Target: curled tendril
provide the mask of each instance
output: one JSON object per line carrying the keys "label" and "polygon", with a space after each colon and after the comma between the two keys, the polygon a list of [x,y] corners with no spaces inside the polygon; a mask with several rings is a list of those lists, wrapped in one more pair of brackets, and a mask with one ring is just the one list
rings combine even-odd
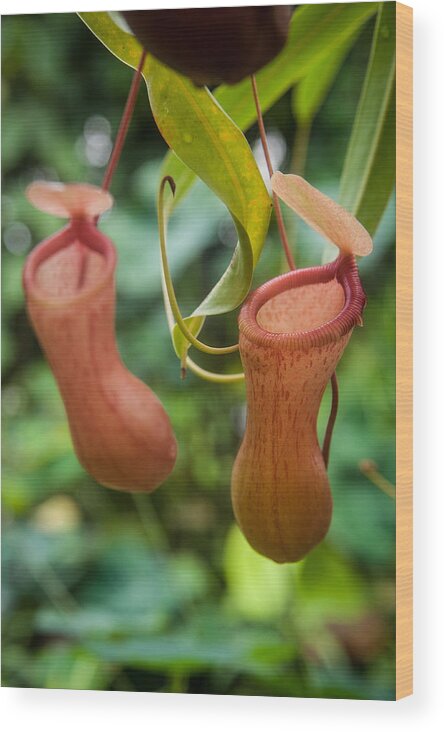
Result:
{"label": "curled tendril", "polygon": [[189,344],[206,353],[213,355],[219,355],[233,353],[239,351],[239,344],[223,347],[216,347],[208,345],[201,341],[195,336],[187,325],[181,313],[177,300],[171,276],[166,249],[166,241],[164,211],[164,204],[163,200],[166,183],[168,184],[174,196],[176,188],[174,179],[170,176],[165,176],[160,183],[158,199],[158,217],[160,248],[165,289],[168,301],[174,320],[182,334]]}

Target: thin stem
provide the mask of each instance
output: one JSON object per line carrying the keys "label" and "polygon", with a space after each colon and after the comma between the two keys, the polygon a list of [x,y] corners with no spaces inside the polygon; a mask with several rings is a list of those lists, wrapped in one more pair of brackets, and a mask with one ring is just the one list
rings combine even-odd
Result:
{"label": "thin stem", "polygon": [[[256,108],[257,117],[260,136],[263,149],[269,174],[271,179],[274,172],[270,156],[260,103],[255,75],[251,75],[251,80],[253,96]],[[292,270],[296,269],[295,262],[289,244],[286,232],[279,200],[276,194],[273,192],[272,196],[279,233],[289,269]]]}
{"label": "thin stem", "polygon": [[328,421],[323,444],[322,452],[326,469],[328,467],[330,449],[333,431],[338,411],[339,397],[338,381],[337,380],[336,372],[334,372],[331,378],[331,384],[332,396],[330,416]]}
{"label": "thin stem", "polygon": [[206,353],[216,355],[227,354],[235,352],[239,350],[239,344],[225,347],[216,347],[210,346],[198,340],[188,327],[181,314],[175,293],[170,271],[166,249],[166,244],[164,214],[163,197],[166,183],[168,183],[174,196],[175,188],[175,182],[171,176],[165,176],[162,180],[160,186],[158,200],[158,214],[159,234],[161,253],[162,265],[166,290],[170,306],[176,323],[183,335],[190,344],[202,351]]}
{"label": "thin stem", "polygon": [[377,487],[392,499],[396,499],[396,490],[394,485],[378,471],[377,465],[372,460],[362,460],[359,465],[361,472]]}
{"label": "thin stem", "polygon": [[238,383],[245,380],[245,376],[244,372],[229,374],[223,374],[215,372],[211,372],[204,369],[187,356],[186,361],[186,366],[191,371],[204,380],[215,383]]}
{"label": "thin stem", "polygon": [[146,51],[143,50],[138,66],[134,73],[126,103],[122,116],[112,152],[103,178],[102,187],[105,190],[109,190],[112,178],[120,158],[123,147],[129,126],[133,113],[142,76],[142,71],[146,56]]}

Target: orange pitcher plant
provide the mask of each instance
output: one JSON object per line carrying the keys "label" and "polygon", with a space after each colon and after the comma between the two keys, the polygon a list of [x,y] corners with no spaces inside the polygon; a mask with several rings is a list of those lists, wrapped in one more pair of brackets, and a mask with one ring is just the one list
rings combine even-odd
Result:
{"label": "orange pitcher plant", "polygon": [[325,462],[317,437],[317,418],[322,396],[348,343],[354,326],[362,323],[362,312],[366,301],[354,255],[368,255],[372,249],[372,240],[361,224],[349,213],[300,177],[277,172],[272,177],[273,191],[314,229],[339,248],[339,255],[335,261],[318,267],[291,271],[264,284],[249,296],[239,315],[240,351],[246,379],[247,411],[246,431],[232,473],[232,497],[235,516],[246,538],[258,552],[278,562],[295,562],[304,557],[327,534],[332,514],[332,500]]}

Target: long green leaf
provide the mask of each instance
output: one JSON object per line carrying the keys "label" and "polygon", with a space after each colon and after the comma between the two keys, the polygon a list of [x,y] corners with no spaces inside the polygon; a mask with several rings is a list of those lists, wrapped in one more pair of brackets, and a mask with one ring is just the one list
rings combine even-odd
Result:
{"label": "long green leaf", "polygon": [[110,52],[123,62],[135,69],[138,67],[140,59],[142,48],[136,38],[132,34],[124,32],[120,25],[119,27],[108,12],[84,12],[78,14],[85,24]]}
{"label": "long green leaf", "polygon": [[395,177],[395,120],[394,97],[395,73],[395,47],[396,31],[394,2],[380,3],[368,68],[355,119],[346,155],[341,179],[340,196],[340,203],[356,216],[372,235],[375,232],[393,189]]}
{"label": "long green leaf", "polygon": [[303,126],[310,125],[323,103],[348,53],[354,44],[362,28],[358,28],[353,34],[347,36],[331,47],[328,56],[323,57],[317,62],[312,64],[308,72],[294,88],[292,96],[292,107],[294,116],[298,123]]}
{"label": "long green leaf", "polygon": [[[168,174],[177,182],[177,199],[185,193],[196,173],[227,206],[237,229],[239,241],[229,266],[222,277],[194,313],[190,324],[198,330],[202,324],[201,317],[223,313],[233,309],[242,302],[249,290],[254,267],[258,260],[267,233],[271,208],[271,200],[245,137],[216,101],[207,89],[199,89],[184,77],[174,72],[152,57],[147,58],[143,71],[154,117],[161,133],[168,144],[175,152]],[[97,37],[120,59],[132,66],[138,65],[141,49],[135,38],[117,27],[107,13],[85,13],[80,16]],[[186,353],[187,343],[177,333],[173,336],[176,347],[180,344]],[[171,212],[173,198],[164,210],[167,214]]]}
{"label": "long green leaf", "polygon": [[361,26],[351,35],[346,36],[335,45],[332,45],[328,56],[322,56],[320,60],[312,64],[309,71],[293,89],[292,96],[292,111],[297,124],[297,128],[294,143],[292,161],[291,165],[293,172],[303,175],[304,173],[309,143],[313,122],[317,114],[329,92],[346,57],[361,31]]}

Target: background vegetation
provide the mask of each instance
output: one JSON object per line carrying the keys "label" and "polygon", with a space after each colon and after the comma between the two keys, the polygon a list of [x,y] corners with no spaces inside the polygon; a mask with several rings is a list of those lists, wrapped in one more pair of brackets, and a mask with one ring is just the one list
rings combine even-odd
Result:
{"label": "background vegetation", "polygon": [[[304,561],[294,566],[278,566],[252,552],[234,524],[229,491],[231,468],[243,432],[244,386],[223,387],[198,381],[191,373],[182,383],[162,307],[155,201],[159,170],[166,148],[149,111],[145,90],[141,91],[123,157],[112,185],[116,206],[102,224],[119,251],[117,335],[124,362],[159,395],[171,418],[180,446],[177,466],[168,481],[154,495],[134,497],[101,488],[81,469],[74,455],[60,397],[26,317],[20,279],[24,260],[30,248],[60,227],[60,222],[32,209],[23,196],[24,187],[34,178],[100,183],[133,73],[99,43],[76,15],[5,16],[2,25],[3,71],[3,457],[3,684],[11,686],[233,694],[375,698],[394,698],[394,502],[361,473],[360,460],[372,459],[389,481],[395,478],[394,205],[391,201],[375,236],[375,253],[359,265],[369,300],[364,328],[356,330],[338,371],[342,400],[332,448],[330,473],[335,505],[333,524],[325,542]],[[171,262],[182,310],[189,313],[220,275],[229,260],[234,242],[232,224],[223,206],[200,183],[172,216],[169,231]],[[335,196],[369,56],[374,17],[363,26],[313,124],[306,169],[309,181]],[[290,171],[297,129],[290,91],[264,117],[277,167]],[[320,262],[323,244],[290,214],[287,222],[300,267]],[[261,283],[284,267],[274,222],[254,282]],[[236,313],[207,322],[203,335],[213,343],[231,343],[236,336]],[[207,358],[201,353],[196,360],[212,369],[238,370],[237,357]],[[253,126],[246,135],[257,153],[257,128]],[[323,432],[328,408],[328,396],[319,421]]]}

